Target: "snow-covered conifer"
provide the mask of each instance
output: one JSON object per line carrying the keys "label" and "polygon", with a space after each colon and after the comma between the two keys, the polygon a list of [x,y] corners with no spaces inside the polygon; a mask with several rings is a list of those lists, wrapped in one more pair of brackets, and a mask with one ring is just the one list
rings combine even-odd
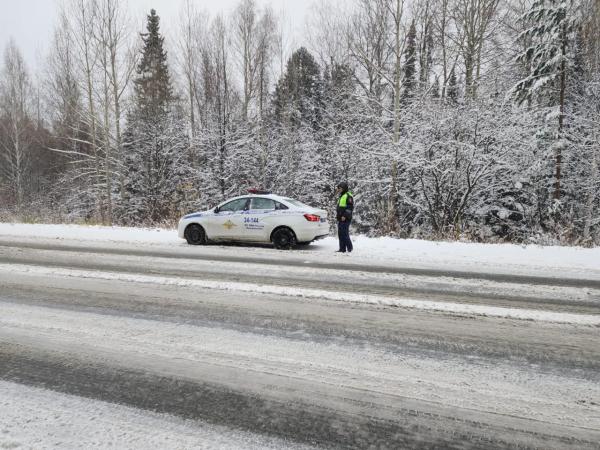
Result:
{"label": "snow-covered conifer", "polygon": [[181,192],[189,181],[189,143],[185,117],[173,93],[162,37],[159,30],[159,18],[153,9],[147,19],[147,32],[141,35],[144,44],[141,58],[136,71],[137,75],[134,81],[135,93],[135,102],[129,114],[123,144],[125,178],[124,185],[124,197],[120,206],[121,221],[128,223],[158,223],[176,218],[181,212]]}
{"label": "snow-covered conifer", "polygon": [[411,23],[406,39],[404,51],[404,64],[402,68],[403,74],[403,86],[402,97],[405,101],[413,96],[416,83],[416,29],[414,19]]}

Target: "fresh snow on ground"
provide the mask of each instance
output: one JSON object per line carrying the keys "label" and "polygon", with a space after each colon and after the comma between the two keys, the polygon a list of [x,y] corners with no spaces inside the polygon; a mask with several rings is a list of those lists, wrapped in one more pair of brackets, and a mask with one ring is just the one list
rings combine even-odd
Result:
{"label": "fresh snow on ground", "polygon": [[[256,256],[280,257],[338,261],[342,258],[347,262],[397,265],[415,267],[505,273],[600,279],[600,247],[595,248],[502,244],[484,244],[457,242],[438,242],[412,239],[374,238],[354,235],[355,251],[349,255],[334,255],[338,240],[333,236],[311,244],[307,249],[293,252],[279,252],[265,247],[249,247],[244,252]],[[184,241],[178,238],[176,229],[161,229],[68,225],[22,224],[0,223],[0,239],[23,238],[42,240],[73,240],[96,244],[109,243],[113,245],[142,244],[149,246],[187,247]],[[209,246],[196,250],[208,253],[239,253],[239,247]]]}
{"label": "fresh snow on ground", "polygon": [[202,449],[295,449],[307,449],[312,447],[298,445],[279,439],[195,421],[185,420],[173,416],[151,412],[8,382],[0,381],[0,449],[79,449],[106,448],[144,450],[152,448],[165,450]]}

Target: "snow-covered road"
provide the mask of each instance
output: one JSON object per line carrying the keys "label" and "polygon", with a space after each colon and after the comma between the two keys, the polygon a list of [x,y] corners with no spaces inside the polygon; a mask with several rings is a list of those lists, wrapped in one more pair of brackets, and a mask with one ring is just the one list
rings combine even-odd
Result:
{"label": "snow-covered road", "polygon": [[315,447],[370,448],[598,448],[600,437],[600,289],[598,273],[586,267],[586,257],[576,264],[564,262],[565,277],[557,270],[516,270],[517,261],[497,271],[463,265],[456,270],[430,260],[412,267],[381,255],[378,259],[337,257],[319,247],[291,253],[251,247],[220,247],[192,248],[175,243],[134,240],[119,242],[97,236],[85,242],[80,235],[33,238],[25,234],[0,235],[0,448],[71,448],[94,447],[143,448],[303,448]]}

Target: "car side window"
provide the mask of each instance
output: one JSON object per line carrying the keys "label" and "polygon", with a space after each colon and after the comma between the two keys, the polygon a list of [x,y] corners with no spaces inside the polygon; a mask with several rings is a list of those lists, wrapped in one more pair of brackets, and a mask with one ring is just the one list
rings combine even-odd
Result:
{"label": "car side window", "polygon": [[278,202],[275,201],[275,209],[278,210],[285,210],[290,209],[287,206],[282,203]]}
{"label": "car side window", "polygon": [[275,202],[271,199],[257,197],[251,199],[251,209],[256,210],[275,210],[276,208]]}
{"label": "car side window", "polygon": [[240,198],[242,199],[237,199],[229,202],[219,207],[219,212],[233,212],[242,211],[246,208],[247,198]]}

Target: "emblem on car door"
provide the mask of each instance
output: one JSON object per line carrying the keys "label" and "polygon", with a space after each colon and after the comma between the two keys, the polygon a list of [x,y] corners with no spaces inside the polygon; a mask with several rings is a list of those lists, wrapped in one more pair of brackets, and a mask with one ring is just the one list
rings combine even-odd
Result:
{"label": "emblem on car door", "polygon": [[230,219],[223,224],[223,226],[229,230],[236,226]]}

